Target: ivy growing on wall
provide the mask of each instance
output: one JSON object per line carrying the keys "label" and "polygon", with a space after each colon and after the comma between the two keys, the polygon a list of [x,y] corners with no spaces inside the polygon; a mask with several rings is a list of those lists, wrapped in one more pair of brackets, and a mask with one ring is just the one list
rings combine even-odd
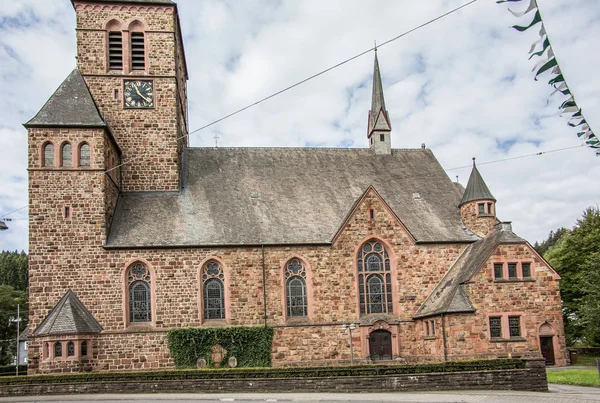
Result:
{"label": "ivy growing on wall", "polygon": [[[177,368],[196,368],[198,358],[204,358],[209,366],[224,366],[230,357],[236,357],[238,367],[271,367],[271,349],[274,331],[271,327],[251,327],[233,326],[230,327],[190,328],[174,329],[168,332],[168,341],[170,352]],[[215,345],[220,345],[225,351],[221,363],[214,363],[211,357],[211,351]]]}

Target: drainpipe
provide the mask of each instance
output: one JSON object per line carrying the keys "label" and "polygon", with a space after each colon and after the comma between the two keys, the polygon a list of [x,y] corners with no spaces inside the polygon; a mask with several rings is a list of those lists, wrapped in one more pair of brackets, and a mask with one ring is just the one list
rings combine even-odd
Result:
{"label": "drainpipe", "polygon": [[447,342],[445,327],[445,318],[444,314],[441,314],[442,328],[443,343],[444,353],[444,361],[448,361]]}
{"label": "drainpipe", "polygon": [[261,244],[262,256],[262,263],[263,285],[263,291],[264,317],[264,326],[267,327],[267,301],[266,282],[266,278],[265,259],[265,255],[264,244]]}

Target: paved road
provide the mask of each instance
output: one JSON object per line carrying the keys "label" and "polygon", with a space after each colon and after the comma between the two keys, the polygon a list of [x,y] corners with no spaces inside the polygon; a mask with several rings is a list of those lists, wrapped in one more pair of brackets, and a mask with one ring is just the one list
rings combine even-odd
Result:
{"label": "paved road", "polygon": [[347,394],[329,393],[318,393],[308,394],[304,393],[272,394],[176,394],[120,395],[79,395],[57,396],[41,396],[0,398],[0,402],[80,402],[122,403],[127,401],[134,402],[179,402],[186,403],[192,401],[203,403],[222,403],[226,402],[243,403],[270,403],[274,402],[291,403],[308,403],[323,402],[327,403],[344,402],[370,403],[375,402],[478,402],[519,403],[517,402],[538,403],[600,402],[600,388],[559,385],[550,385],[550,393],[503,391],[469,391],[435,392],[391,393]]}

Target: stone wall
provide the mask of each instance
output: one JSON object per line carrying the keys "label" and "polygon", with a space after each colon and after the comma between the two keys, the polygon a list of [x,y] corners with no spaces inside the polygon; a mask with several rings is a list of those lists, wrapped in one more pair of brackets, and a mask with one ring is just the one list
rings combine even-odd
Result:
{"label": "stone wall", "polygon": [[4,396],[93,393],[172,393],[176,392],[197,393],[265,392],[333,392],[344,393],[371,392],[469,390],[514,390],[547,392],[548,387],[543,359],[526,361],[526,368],[519,370],[500,370],[469,372],[418,374],[335,377],[270,379],[253,378],[249,379],[221,379],[217,382],[213,380],[140,381],[132,382],[121,381],[101,382],[43,384],[7,385],[0,389],[0,396]]}
{"label": "stone wall", "polygon": [[[461,218],[466,227],[477,235],[484,237],[488,236],[494,231],[494,227],[498,222],[496,215],[496,209],[495,205],[496,203],[491,200],[474,200],[466,203],[460,206],[460,212]],[[487,203],[492,203],[492,213],[479,214],[478,205],[480,203],[486,203],[485,207],[487,212]]]}

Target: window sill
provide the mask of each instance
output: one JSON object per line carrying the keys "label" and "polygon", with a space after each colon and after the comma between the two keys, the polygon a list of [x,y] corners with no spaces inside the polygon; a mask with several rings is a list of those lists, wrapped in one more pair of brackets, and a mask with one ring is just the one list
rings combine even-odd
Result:
{"label": "window sill", "polygon": [[127,325],[126,330],[130,332],[144,332],[150,330],[154,330],[156,325],[152,322],[134,322],[136,323],[131,323]]}
{"label": "window sill", "polygon": [[435,336],[425,336],[424,335],[423,340],[435,340],[438,338]]}
{"label": "window sill", "polygon": [[524,278],[522,279],[516,278],[512,279],[494,279],[494,282],[497,283],[519,283],[530,282],[534,282],[537,281],[533,278]]}
{"label": "window sill", "polygon": [[520,342],[524,342],[528,341],[524,338],[522,337],[511,337],[510,339],[496,338],[491,338],[490,341],[492,343],[501,343]]}
{"label": "window sill", "polygon": [[299,317],[287,317],[286,319],[286,323],[289,324],[306,324],[310,323],[310,320],[308,316],[301,316],[303,317],[297,316]]}
{"label": "window sill", "polygon": [[205,320],[202,322],[202,326],[228,326],[229,324],[226,319],[208,319],[210,320]]}

